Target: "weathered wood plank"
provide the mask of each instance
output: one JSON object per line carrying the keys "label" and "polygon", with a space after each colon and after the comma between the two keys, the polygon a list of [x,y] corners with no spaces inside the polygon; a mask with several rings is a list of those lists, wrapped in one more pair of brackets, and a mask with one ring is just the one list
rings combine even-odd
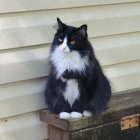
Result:
{"label": "weathered wood plank", "polygon": [[47,122],[48,125],[52,125],[52,123],[54,127],[59,127],[61,129],[65,130],[69,130],[70,125],[68,121],[69,120],[63,120],[58,117],[58,115],[56,115],[47,110],[42,110],[40,114],[40,117],[42,121]]}
{"label": "weathered wood plank", "polygon": [[140,125],[139,127],[133,128],[123,131],[121,131],[120,126],[120,120],[113,122],[93,127],[84,129],[82,130],[76,131],[71,133],[71,140],[140,140]]}
{"label": "weathered wood plank", "polygon": [[[56,127],[49,125],[48,124],[48,129],[49,133],[48,131],[49,136],[49,140],[70,140],[70,136],[69,138],[70,133],[69,132],[62,129],[57,129]],[[60,123],[60,125],[61,125],[61,124]]]}
{"label": "weathered wood plank", "polygon": [[[119,120],[121,117],[139,113],[140,109],[140,90],[138,90],[136,91],[130,92],[113,96],[111,102],[110,102],[108,110],[99,115],[96,115],[92,117],[83,117],[79,119],[65,119],[67,120],[60,119],[57,115],[51,114],[49,115],[49,114],[47,110],[41,111],[41,120],[54,126],[68,131],[73,131],[85,128],[96,126],[102,124],[111,122]],[[48,115],[49,116],[49,120],[48,117]]]}

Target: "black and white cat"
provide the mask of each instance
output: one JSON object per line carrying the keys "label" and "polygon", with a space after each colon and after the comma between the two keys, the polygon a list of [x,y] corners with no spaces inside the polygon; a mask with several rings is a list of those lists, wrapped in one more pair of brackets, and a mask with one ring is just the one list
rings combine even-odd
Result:
{"label": "black and white cat", "polygon": [[58,18],[57,19],[58,25],[58,29],[54,37],[54,40],[51,48],[50,57],[50,71],[47,84],[46,91],[46,101],[48,105],[49,110],[54,113],[59,114],[60,118],[67,118],[71,117],[74,118],[78,118],[83,116],[90,116],[93,114],[98,113],[104,110],[111,96],[111,90],[109,82],[103,73],[100,65],[94,54],[92,47],[88,40],[87,35],[87,25],[83,25],[78,28],[66,25]]}

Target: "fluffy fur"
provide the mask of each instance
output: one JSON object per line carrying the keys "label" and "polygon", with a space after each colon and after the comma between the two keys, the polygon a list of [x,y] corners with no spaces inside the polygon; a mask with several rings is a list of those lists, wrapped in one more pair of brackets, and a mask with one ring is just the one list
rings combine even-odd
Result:
{"label": "fluffy fur", "polygon": [[54,37],[54,41],[53,41],[50,53],[50,66],[51,66],[46,89],[46,101],[50,110],[54,113],[59,114],[63,119],[66,115],[66,119],[69,116],[74,117],[83,116],[77,113],[82,113],[88,116],[88,115],[101,112],[105,109],[108,102],[111,96],[111,90],[109,82],[103,73],[100,65],[94,54],[92,47],[87,38],[87,26],[83,25],[78,28],[66,25],[59,20],[61,19],[57,19],[58,23],[58,29]]}

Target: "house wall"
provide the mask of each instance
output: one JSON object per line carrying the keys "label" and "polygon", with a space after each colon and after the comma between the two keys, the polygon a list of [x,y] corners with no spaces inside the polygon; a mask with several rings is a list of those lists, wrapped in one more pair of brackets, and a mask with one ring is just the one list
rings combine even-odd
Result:
{"label": "house wall", "polygon": [[0,111],[0,140],[43,140],[47,138],[47,130],[46,125],[39,120],[39,110],[46,108],[44,97],[44,90],[46,83],[49,68],[48,64],[49,48],[52,41],[55,30],[53,27],[56,23],[56,17],[58,17],[68,24],[76,26],[80,26],[82,24],[88,24],[88,30],[89,38],[95,50],[96,55],[100,62],[106,75],[107,75],[110,80],[112,86],[113,94],[117,94],[127,90],[133,90],[140,87],[140,0],[96,0],[67,0],[57,0],[59,1],[51,0],[9,0],[1,0],[0,3]]}

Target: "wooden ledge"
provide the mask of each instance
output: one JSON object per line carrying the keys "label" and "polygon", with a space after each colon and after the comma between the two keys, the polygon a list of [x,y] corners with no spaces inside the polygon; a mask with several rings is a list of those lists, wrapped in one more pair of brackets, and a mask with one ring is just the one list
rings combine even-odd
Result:
{"label": "wooden ledge", "polygon": [[109,104],[109,108],[104,112],[102,114],[91,117],[83,117],[79,119],[60,119],[59,116],[51,113],[47,110],[42,110],[40,113],[40,117],[41,121],[45,122],[49,125],[54,126],[63,130],[68,131],[74,131],[86,128],[92,127],[106,123],[113,122],[119,120],[123,117],[135,114],[140,114],[140,90],[136,90],[138,91],[134,91],[122,94],[116,95],[113,96]]}

